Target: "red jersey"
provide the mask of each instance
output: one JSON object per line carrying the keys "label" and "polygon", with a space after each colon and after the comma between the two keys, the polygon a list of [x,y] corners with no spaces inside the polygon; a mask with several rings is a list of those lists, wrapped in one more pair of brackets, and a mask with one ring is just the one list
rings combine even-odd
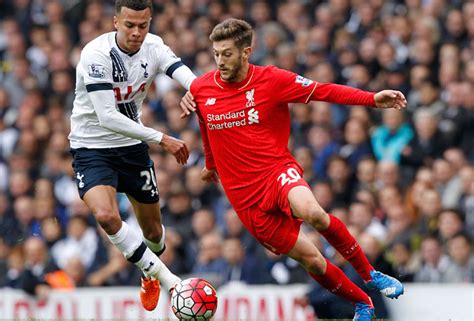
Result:
{"label": "red jersey", "polygon": [[[225,82],[221,80],[218,70],[210,72],[193,80],[190,90],[196,102],[204,148],[207,169],[216,169],[224,189],[235,210],[245,209],[256,203],[262,198],[268,179],[275,170],[285,164],[296,162],[287,147],[290,133],[290,117],[288,103],[305,103],[315,98],[314,93],[324,86],[291,72],[271,66],[265,67],[250,65],[248,75],[243,81],[236,83]],[[332,99],[333,102],[341,92],[331,87],[321,93],[321,100]],[[362,95],[366,104],[373,104],[373,93],[368,100],[368,95]]]}

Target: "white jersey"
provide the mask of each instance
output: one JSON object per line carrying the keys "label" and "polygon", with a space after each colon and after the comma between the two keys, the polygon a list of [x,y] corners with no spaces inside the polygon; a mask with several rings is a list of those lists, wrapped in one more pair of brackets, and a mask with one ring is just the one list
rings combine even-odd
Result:
{"label": "white jersey", "polygon": [[[131,55],[124,52],[118,47],[116,40],[116,32],[111,32],[102,35],[91,41],[83,48],[76,72],[76,87],[74,104],[71,119],[71,132],[69,136],[71,148],[107,148],[120,147],[138,144],[142,140],[147,140],[141,135],[140,128],[152,130],[143,126],[137,127],[136,125],[140,124],[141,108],[149,87],[159,72],[165,73],[171,77],[176,69],[184,65],[169,47],[165,45],[160,37],[152,34],[147,35],[139,51]],[[135,135],[127,135],[125,130],[123,134],[119,127],[112,130],[99,121],[100,109],[106,106],[115,106],[115,110],[132,120],[134,124],[119,114],[123,127],[135,127]],[[107,94],[107,100],[115,100],[93,104],[89,93],[100,91],[112,91],[115,95]]]}

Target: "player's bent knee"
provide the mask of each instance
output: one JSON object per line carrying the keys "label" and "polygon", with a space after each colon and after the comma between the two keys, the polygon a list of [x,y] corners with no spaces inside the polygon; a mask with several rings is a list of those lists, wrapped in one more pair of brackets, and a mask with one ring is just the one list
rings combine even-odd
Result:
{"label": "player's bent knee", "polygon": [[97,221],[107,234],[111,235],[117,233],[120,228],[121,224],[121,219],[118,213],[114,212],[113,210],[109,210],[104,208],[105,209],[97,209],[95,212],[95,217]]}
{"label": "player's bent knee", "polygon": [[143,230],[144,237],[149,240],[156,243],[160,242],[162,235],[163,230],[162,232],[161,224],[155,224],[151,227],[147,228]]}
{"label": "player's bent knee", "polygon": [[325,229],[327,226],[324,218],[328,215],[324,210],[320,208],[310,207],[305,210],[305,213],[303,217],[304,221],[305,221],[318,230]]}
{"label": "player's bent knee", "polygon": [[321,255],[310,255],[312,256],[307,256],[303,257],[301,263],[305,269],[306,270],[310,272],[315,274],[320,275],[324,274],[325,272],[326,265],[324,257]]}

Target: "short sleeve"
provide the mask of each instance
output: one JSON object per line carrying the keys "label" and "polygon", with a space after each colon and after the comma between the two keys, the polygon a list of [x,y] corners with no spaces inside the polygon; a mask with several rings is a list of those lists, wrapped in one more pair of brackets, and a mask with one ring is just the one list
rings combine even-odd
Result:
{"label": "short sleeve", "polygon": [[103,83],[111,84],[113,83],[112,66],[111,58],[107,56],[103,53],[99,51],[95,50],[86,50],[82,52],[79,64],[83,72],[84,80],[85,85],[98,84],[105,84]]}
{"label": "short sleeve", "polygon": [[278,101],[286,103],[307,103],[315,89],[317,83],[311,80],[292,72],[272,66],[268,70],[273,81],[272,92],[276,93]]}

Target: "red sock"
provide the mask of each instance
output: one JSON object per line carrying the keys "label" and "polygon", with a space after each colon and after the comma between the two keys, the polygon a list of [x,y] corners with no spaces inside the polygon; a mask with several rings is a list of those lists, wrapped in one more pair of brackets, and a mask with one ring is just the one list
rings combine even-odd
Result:
{"label": "red sock", "polygon": [[359,302],[363,302],[372,305],[370,297],[362,290],[357,286],[345,275],[343,271],[326,259],[327,267],[325,275],[318,275],[311,273],[309,273],[315,280],[329,291],[350,301],[353,303]]}
{"label": "red sock", "polygon": [[326,239],[338,252],[342,254],[345,259],[350,262],[362,279],[367,282],[371,280],[370,271],[374,270],[357,242],[350,233],[345,225],[336,217],[332,215],[329,215],[330,219],[329,227],[324,231],[319,231]]}

